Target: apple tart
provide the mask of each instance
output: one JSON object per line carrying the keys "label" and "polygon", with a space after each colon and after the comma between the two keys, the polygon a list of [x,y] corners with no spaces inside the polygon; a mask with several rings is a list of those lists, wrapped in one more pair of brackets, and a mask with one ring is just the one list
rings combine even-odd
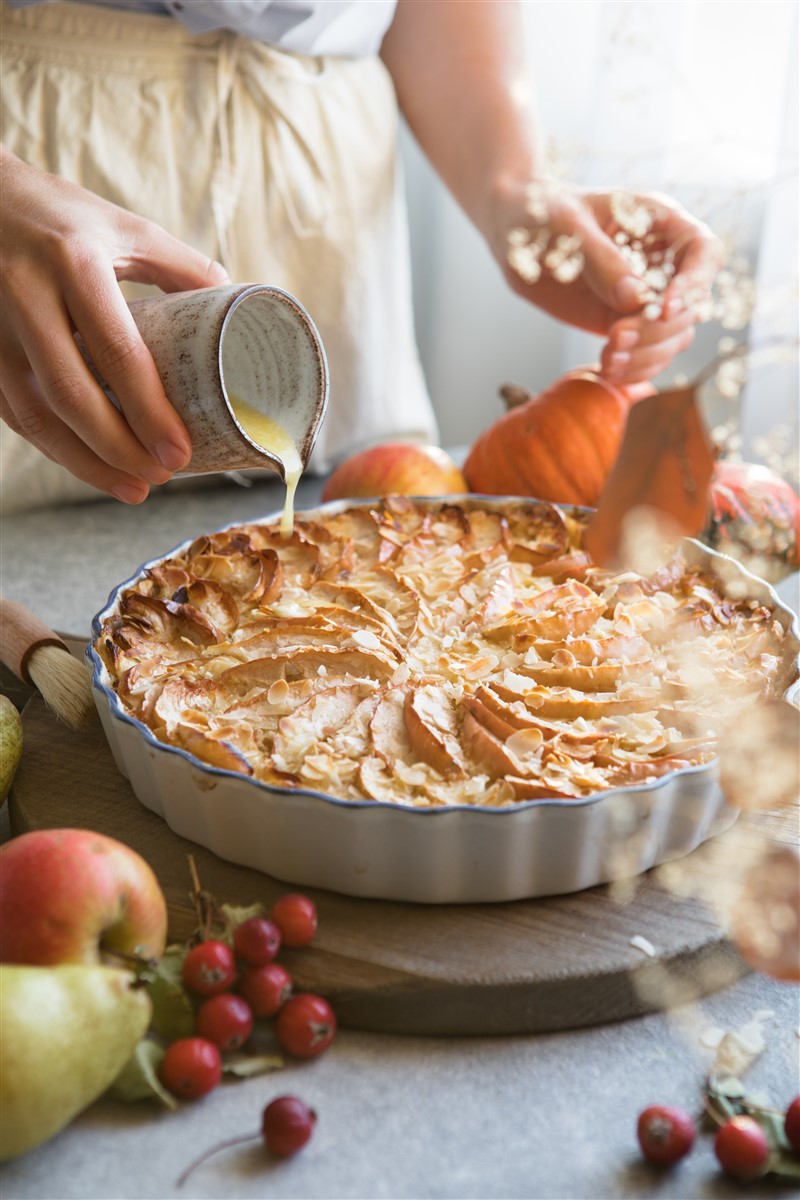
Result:
{"label": "apple tart", "polygon": [[302,789],[349,801],[373,800],[418,808],[466,805],[501,808],[533,800],[579,800],[611,789],[646,784],[715,758],[717,730],[760,695],[780,695],[786,686],[787,632],[769,603],[727,585],[705,558],[694,562],[686,547],[652,577],[596,569],[582,548],[586,513],[543,502],[420,501],[391,497],[381,501],[296,516],[291,537],[282,537],[277,522],[245,524],[204,536],[147,568],[103,616],[94,645],[125,714],[144,724],[158,741],[185,750],[202,762],[288,791]]}

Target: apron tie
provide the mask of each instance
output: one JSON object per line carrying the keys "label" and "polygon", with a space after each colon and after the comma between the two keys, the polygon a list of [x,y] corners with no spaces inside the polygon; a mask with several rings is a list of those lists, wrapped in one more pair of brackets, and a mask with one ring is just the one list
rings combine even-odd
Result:
{"label": "apron tie", "polygon": [[217,94],[216,141],[211,187],[211,208],[220,251],[220,262],[230,274],[232,261],[229,248],[228,233],[237,205],[241,181],[234,173],[233,156],[231,152],[230,126],[234,119],[232,99],[239,53],[238,38],[224,35],[220,43],[217,58],[216,85]]}
{"label": "apron tie", "polygon": [[[262,139],[267,167],[294,234],[301,240],[317,236],[325,229],[333,211],[331,186],[322,169],[319,158],[295,114],[280,104],[278,97],[285,88],[287,75],[274,65],[271,48],[246,38],[231,34],[222,38],[217,59],[217,108],[215,162],[212,178],[211,203],[222,265],[230,271],[231,258],[228,235],[241,197],[246,160],[239,138],[241,96],[237,96],[237,83],[243,84],[256,107],[263,126]],[[295,71],[298,88],[313,87],[324,72],[324,65],[313,75],[297,58],[291,64]],[[272,79],[281,85],[272,88]],[[306,106],[298,106],[301,115]]]}

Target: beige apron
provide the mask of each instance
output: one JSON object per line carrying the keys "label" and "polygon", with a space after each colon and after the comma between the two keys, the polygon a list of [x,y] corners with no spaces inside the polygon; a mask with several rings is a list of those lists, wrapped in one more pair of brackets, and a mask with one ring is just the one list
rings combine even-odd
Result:
{"label": "beige apron", "polygon": [[[286,53],[228,32],[192,35],[172,18],[58,2],[17,10],[2,7],[2,141],[25,162],[69,179],[123,207],[159,223],[172,234],[223,263],[234,281],[265,282],[283,287],[301,300],[319,328],[330,361],[331,401],[311,464],[318,471],[357,449],[382,440],[436,440],[437,432],[414,342],[405,204],[397,153],[397,105],[390,78],[379,58],[315,58]],[[3,426],[0,453],[3,511],[98,495]],[[153,289],[122,284],[128,299]]]}

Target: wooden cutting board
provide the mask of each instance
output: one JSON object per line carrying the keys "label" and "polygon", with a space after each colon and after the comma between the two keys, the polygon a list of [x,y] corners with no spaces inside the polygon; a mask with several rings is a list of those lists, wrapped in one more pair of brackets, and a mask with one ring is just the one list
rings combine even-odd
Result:
{"label": "wooden cutting board", "polygon": [[[736,838],[796,841],[796,811],[757,822],[748,818],[681,861],[626,883],[600,887],[568,896],[493,905],[429,906],[357,899],[305,888],[319,906],[319,933],[311,948],[282,952],[280,960],[293,976],[296,989],[322,993],[332,1001],[342,1026],[373,1030],[436,1035],[510,1034],[557,1030],[625,1018],[688,1001],[731,983],[747,970],[702,899],[724,878],[738,855]],[[9,802],[13,833],[49,827],[88,827],[126,842],[152,863],[168,901],[171,940],[184,940],[194,928],[188,855],[193,854],[202,885],[223,903],[270,903],[289,887],[253,870],[231,864],[173,833],[161,819],[141,805],[118,771],[99,725],[91,733],[73,734],[35,696],[23,710],[24,752]]]}

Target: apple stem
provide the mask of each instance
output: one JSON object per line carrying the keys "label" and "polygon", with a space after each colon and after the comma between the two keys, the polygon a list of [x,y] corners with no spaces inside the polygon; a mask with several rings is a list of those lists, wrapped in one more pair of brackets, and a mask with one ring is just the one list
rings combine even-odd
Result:
{"label": "apple stem", "polygon": [[256,1133],[226,1140],[219,1143],[194,1160],[181,1174],[176,1181],[176,1188],[182,1187],[191,1173],[205,1161],[220,1151],[234,1146],[259,1139],[262,1134]]}
{"label": "apple stem", "polygon": [[[100,948],[105,960],[110,960],[112,965],[119,963],[132,967],[138,972],[145,971],[155,971],[158,966],[158,959],[129,953],[106,946],[101,942]],[[143,978],[141,974],[137,974],[137,978],[133,986],[146,986],[148,981]]]}

